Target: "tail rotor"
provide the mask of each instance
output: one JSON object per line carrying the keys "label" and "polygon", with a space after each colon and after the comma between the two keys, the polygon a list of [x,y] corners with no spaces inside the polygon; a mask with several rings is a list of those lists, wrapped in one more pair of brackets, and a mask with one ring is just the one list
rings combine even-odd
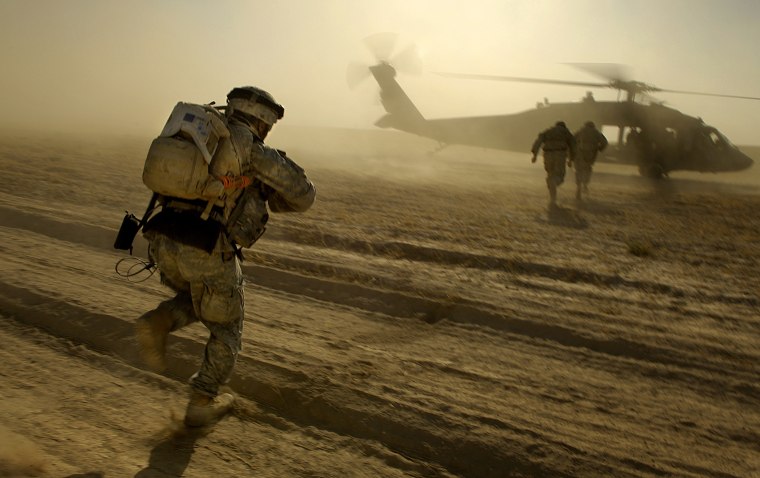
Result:
{"label": "tail rotor", "polygon": [[363,43],[367,48],[375,61],[374,65],[353,61],[349,63],[346,73],[346,80],[349,87],[354,89],[371,75],[370,67],[381,65],[387,65],[395,71],[410,74],[418,75],[422,73],[422,62],[420,53],[417,47],[412,44],[397,53],[398,34],[390,32],[383,32],[374,34],[363,39]]}

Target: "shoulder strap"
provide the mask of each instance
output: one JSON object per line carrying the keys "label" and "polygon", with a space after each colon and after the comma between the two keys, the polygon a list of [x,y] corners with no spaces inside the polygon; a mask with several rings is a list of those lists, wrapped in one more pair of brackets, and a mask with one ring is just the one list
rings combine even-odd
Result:
{"label": "shoulder strap", "polygon": [[253,144],[253,135],[244,127],[232,123],[228,123],[228,127],[230,131],[230,135],[231,143],[241,165],[241,169],[244,170],[249,160]]}

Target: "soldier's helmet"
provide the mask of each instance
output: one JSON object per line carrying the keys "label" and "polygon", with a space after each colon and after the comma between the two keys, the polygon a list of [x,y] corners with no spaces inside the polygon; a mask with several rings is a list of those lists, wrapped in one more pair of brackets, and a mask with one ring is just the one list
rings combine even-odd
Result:
{"label": "soldier's helmet", "polygon": [[272,95],[268,92],[262,89],[251,86],[235,87],[227,94],[228,114],[233,114],[236,112],[255,117],[271,127],[278,120],[284,116],[284,107],[275,101]]}
{"label": "soldier's helmet", "polygon": [[595,123],[592,121],[587,121],[585,124],[585,126],[590,127],[594,127],[595,129]]}
{"label": "soldier's helmet", "polygon": [[558,121],[555,123],[555,127],[556,126],[566,127],[566,125],[564,121]]}

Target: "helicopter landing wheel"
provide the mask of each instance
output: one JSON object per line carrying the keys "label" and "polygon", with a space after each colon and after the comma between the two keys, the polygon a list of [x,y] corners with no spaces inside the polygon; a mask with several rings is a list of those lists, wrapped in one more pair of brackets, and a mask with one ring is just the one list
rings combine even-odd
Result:
{"label": "helicopter landing wheel", "polygon": [[655,163],[649,163],[647,164],[639,164],[638,169],[639,173],[641,176],[653,179],[660,179],[664,177],[665,173],[660,165]]}

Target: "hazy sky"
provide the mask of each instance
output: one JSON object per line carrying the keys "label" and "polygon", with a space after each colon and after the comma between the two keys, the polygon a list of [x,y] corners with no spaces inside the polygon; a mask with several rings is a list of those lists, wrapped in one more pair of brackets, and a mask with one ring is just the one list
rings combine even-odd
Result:
{"label": "hazy sky", "polygon": [[[571,62],[607,62],[628,64],[634,78],[663,88],[760,96],[760,3],[755,0],[473,0],[289,0],[267,1],[221,0],[0,0],[0,60],[3,66],[0,76],[1,124],[63,129],[86,128],[101,131],[148,132],[159,131],[176,101],[222,102],[232,86],[251,84],[268,89],[286,108],[285,122],[295,125],[346,126],[368,128],[384,113],[376,98],[377,88],[371,79],[351,91],[346,84],[346,68],[351,61],[373,62],[363,39],[377,32],[398,32],[400,50],[413,42],[422,51],[425,71],[419,76],[399,74],[399,81],[426,118],[509,113],[529,109],[546,96],[553,102],[580,100],[585,88],[458,80],[437,76],[433,72],[444,71],[598,81],[597,77],[563,64]],[[736,144],[759,144],[760,102],[659,93],[667,104],[722,129]],[[616,99],[613,90],[594,90],[597,99]]]}

